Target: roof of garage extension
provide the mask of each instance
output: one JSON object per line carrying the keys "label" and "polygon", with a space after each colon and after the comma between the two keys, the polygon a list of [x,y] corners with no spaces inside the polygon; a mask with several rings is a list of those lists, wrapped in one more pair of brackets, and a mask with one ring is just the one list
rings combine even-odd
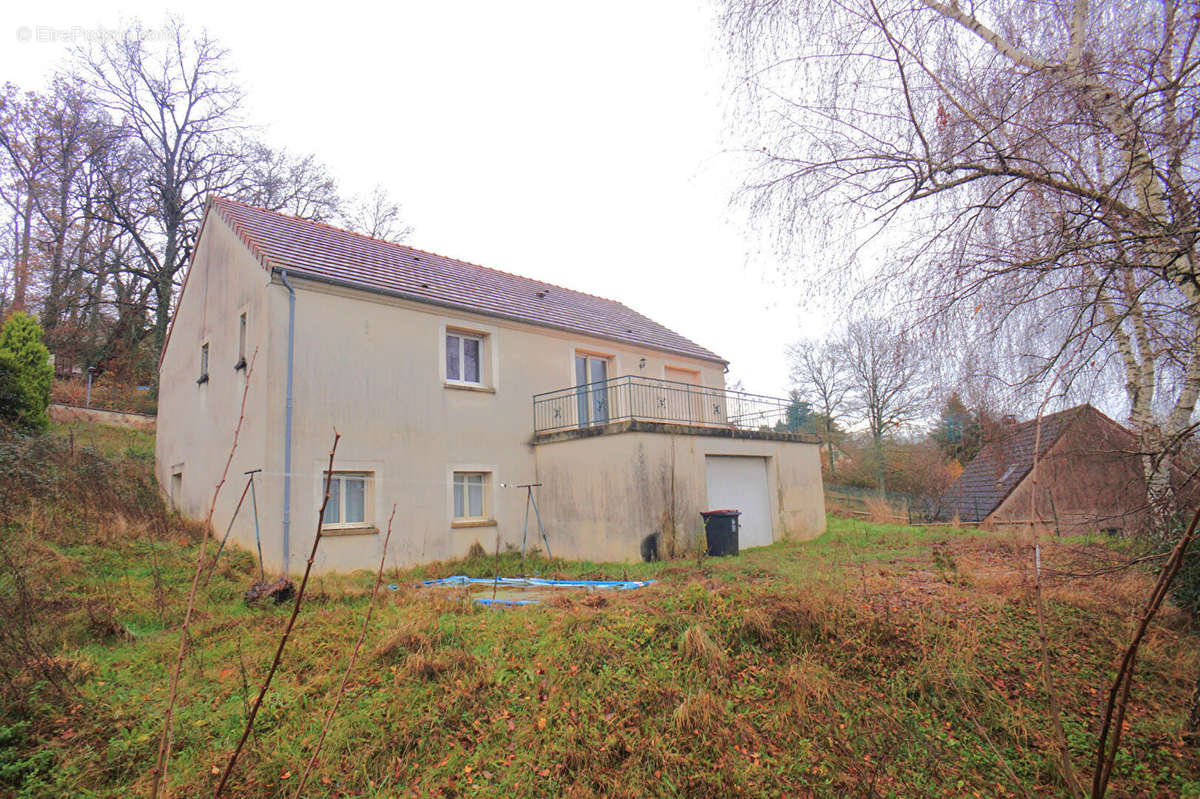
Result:
{"label": "roof of garage extension", "polygon": [[208,205],[233,229],[267,269],[286,269],[290,275],[341,284],[437,305],[546,326],[703,359],[725,363],[721,357],[618,302],[387,241],[213,196]]}

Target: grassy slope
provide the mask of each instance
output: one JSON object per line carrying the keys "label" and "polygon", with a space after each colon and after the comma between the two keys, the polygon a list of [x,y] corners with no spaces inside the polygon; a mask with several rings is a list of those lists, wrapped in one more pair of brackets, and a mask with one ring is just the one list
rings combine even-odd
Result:
{"label": "grassy slope", "polygon": [[[499,612],[412,586],[423,575],[492,575],[493,560],[482,557],[387,575],[401,589],[385,592],[308,796],[643,796],[647,794],[701,796],[1038,796],[1059,793],[1038,667],[1026,556],[1013,538],[831,520],[829,532],[815,542],[778,544],[731,559],[621,565],[533,561],[542,574],[659,579],[656,585],[591,604],[578,594],[541,606]],[[60,496],[43,499],[4,526],[6,549],[25,569],[56,665],[72,677],[80,696],[63,701],[44,683],[5,694],[0,734],[0,794],[121,796],[146,793],[195,545],[188,526],[130,512],[85,513]],[[177,794],[210,793],[269,660],[288,608],[247,609],[239,595],[256,575],[250,555],[235,552],[221,564],[200,605],[195,645],[185,664],[170,782]],[[234,796],[291,795],[359,630],[373,575],[317,579],[239,769]],[[1200,757],[1177,739],[1200,647],[1179,617],[1169,614],[1146,641],[1115,796],[1200,796]],[[1047,606],[1075,764],[1087,772],[1098,705],[1149,578],[1143,573],[1051,585]],[[1064,568],[1104,554],[1096,543],[1052,546],[1046,560]],[[515,573],[517,562],[507,555],[501,573]],[[5,574],[0,592],[14,590]]]}

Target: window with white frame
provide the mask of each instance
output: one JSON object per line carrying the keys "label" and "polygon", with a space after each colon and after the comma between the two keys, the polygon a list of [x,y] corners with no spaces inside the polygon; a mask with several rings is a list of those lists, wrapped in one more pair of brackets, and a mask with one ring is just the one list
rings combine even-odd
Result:
{"label": "window with white frame", "polygon": [[453,515],[455,521],[480,521],[488,518],[488,503],[487,496],[490,474],[486,472],[453,472]]}
{"label": "window with white frame", "polygon": [[456,331],[446,331],[446,381],[478,385],[483,385],[483,337]]}
{"label": "window with white frame", "polygon": [[329,482],[329,498],[322,521],[322,528],[333,530],[369,526],[372,522],[370,511],[373,474],[368,472],[340,472],[334,471]]}

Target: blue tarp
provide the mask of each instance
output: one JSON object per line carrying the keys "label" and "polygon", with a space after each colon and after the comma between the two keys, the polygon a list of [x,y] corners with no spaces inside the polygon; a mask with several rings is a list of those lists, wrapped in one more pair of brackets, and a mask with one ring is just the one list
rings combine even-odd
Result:
{"label": "blue tarp", "polygon": [[[558,580],[530,577],[472,578],[462,575],[426,580],[422,583],[427,586],[439,585],[456,586],[494,586],[508,588],[576,588],[595,590],[630,590],[651,585],[655,580],[640,581],[620,580]],[[480,604],[502,606],[538,604],[540,600],[532,599],[494,599],[475,596],[474,600]]]}

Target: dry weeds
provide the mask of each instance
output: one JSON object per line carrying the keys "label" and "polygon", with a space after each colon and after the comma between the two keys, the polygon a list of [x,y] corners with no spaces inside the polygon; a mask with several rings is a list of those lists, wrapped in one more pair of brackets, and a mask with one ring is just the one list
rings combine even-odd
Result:
{"label": "dry weeds", "polygon": [[687,628],[680,638],[679,647],[684,657],[706,668],[723,669],[728,665],[728,654],[712,639],[703,626],[698,624]]}
{"label": "dry weeds", "polygon": [[705,691],[687,696],[673,712],[672,717],[674,725],[683,732],[704,732],[713,728],[724,716],[722,705],[718,701],[711,692]]}

